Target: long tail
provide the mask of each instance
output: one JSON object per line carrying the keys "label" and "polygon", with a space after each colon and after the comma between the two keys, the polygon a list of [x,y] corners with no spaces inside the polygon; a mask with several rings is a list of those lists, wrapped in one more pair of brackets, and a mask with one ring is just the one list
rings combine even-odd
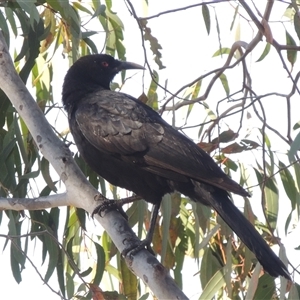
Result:
{"label": "long tail", "polygon": [[244,216],[241,212],[231,201],[227,192],[218,188],[197,182],[194,182],[195,187],[194,194],[192,198],[195,201],[200,202],[213,207],[223,219],[238,236],[249,249],[253,252],[264,269],[267,272],[272,276],[276,277],[280,275],[290,280],[291,280],[290,276],[286,267],[270,248],[254,227]]}

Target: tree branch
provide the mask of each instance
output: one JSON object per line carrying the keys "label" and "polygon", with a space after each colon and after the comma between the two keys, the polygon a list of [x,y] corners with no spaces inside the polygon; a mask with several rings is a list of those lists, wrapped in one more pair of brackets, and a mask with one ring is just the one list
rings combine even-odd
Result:
{"label": "tree branch", "polygon": [[0,197],[0,208],[2,209],[17,210],[17,211],[22,210],[38,210],[55,207],[62,206],[66,206],[70,204],[68,204],[67,193],[63,193],[61,194],[57,194],[44,197],[30,198],[6,198]]}
{"label": "tree branch", "polygon": [[[95,199],[95,195],[99,195],[99,192],[90,184],[74,161],[70,151],[66,145],[55,135],[42,112],[28,91],[26,87],[16,72],[3,36],[0,31],[0,87],[11,101],[26,124],[39,149],[45,157],[52,165],[66,186],[66,191],[65,205],[71,205],[82,208],[91,213],[99,203]],[[133,260],[127,258],[126,261],[130,269],[145,282],[159,299],[188,299],[177,286],[164,267],[159,263],[155,257],[145,250],[142,250],[134,256]],[[95,217],[108,233],[118,249],[121,253],[129,244],[138,242],[139,240],[132,230],[127,221],[116,211],[110,211],[102,217],[97,215]],[[54,201],[55,197],[48,197],[49,201]]]}

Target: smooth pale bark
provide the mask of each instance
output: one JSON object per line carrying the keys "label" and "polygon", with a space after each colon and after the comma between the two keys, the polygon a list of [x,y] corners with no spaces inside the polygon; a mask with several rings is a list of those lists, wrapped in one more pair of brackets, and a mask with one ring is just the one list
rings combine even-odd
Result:
{"label": "smooth pale bark", "polygon": [[[12,199],[0,198],[0,208],[17,210],[30,209],[43,209],[56,206],[69,205],[82,208],[91,213],[100,202],[95,201],[95,196],[100,193],[90,185],[74,161],[71,153],[68,148],[54,133],[37,104],[16,72],[3,36],[0,31],[0,87],[8,97],[28,127],[41,153],[49,161],[60,177],[66,188],[66,193],[33,199]],[[188,299],[177,286],[165,268],[159,263],[155,257],[145,250],[141,250],[133,259],[126,258],[127,264],[132,271],[145,282],[156,296],[158,299]],[[121,253],[130,243],[138,240],[125,219],[116,211],[109,211],[104,217],[96,216],[95,217],[108,233]]]}

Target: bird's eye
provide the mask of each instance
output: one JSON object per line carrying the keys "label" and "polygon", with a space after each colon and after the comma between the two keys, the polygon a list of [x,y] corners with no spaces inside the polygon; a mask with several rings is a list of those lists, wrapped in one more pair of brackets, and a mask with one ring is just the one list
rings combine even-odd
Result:
{"label": "bird's eye", "polygon": [[108,67],[109,64],[105,61],[104,61],[100,64],[104,67]]}

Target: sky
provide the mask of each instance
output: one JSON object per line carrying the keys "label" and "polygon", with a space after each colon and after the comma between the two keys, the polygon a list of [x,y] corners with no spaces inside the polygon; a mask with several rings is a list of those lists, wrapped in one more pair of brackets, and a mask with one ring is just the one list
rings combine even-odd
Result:
{"label": "sky", "polygon": [[[163,62],[166,67],[160,74],[160,83],[164,84],[167,81],[169,91],[175,92],[180,87],[197,77],[221,65],[220,58],[212,58],[213,53],[218,50],[218,40],[216,34],[215,24],[213,21],[210,37],[205,32],[203,19],[201,13],[201,8],[197,8],[166,15],[149,21],[149,27],[162,46]],[[2,270],[7,270],[7,274],[2,278],[1,293],[3,299],[19,299],[23,298],[38,299],[55,299],[55,295],[45,286],[30,265],[26,263],[26,268],[23,272],[23,280],[20,285],[16,284],[12,276],[9,258],[9,251],[5,250],[0,257],[0,263]],[[281,92],[286,92],[290,90],[290,81],[282,67],[274,50],[270,54],[263,62],[255,63],[265,47],[263,42],[254,53],[258,56],[251,55],[248,59],[252,76],[256,80],[252,83],[257,92],[265,93],[277,89]],[[144,60],[140,39],[140,34],[135,21],[129,14],[123,1],[113,0],[113,10],[118,12],[119,16],[125,25],[125,44],[127,51],[127,60],[142,64]],[[221,4],[223,8],[219,12],[222,45],[229,48],[237,38],[249,42],[256,32],[248,29],[248,24],[244,19],[240,19],[240,26],[236,25],[232,31],[229,30],[233,17],[232,10],[227,4]],[[183,1],[173,0],[172,2],[155,0],[149,0],[149,9],[140,1],[132,1],[139,16],[153,15],[159,12],[183,6]],[[191,276],[198,271],[197,264],[190,260],[183,272],[186,284],[183,289],[190,299],[197,299],[200,294],[200,285],[198,277]],[[270,124],[278,125],[279,122],[283,125],[285,106],[282,99],[274,97],[264,102]],[[131,78],[126,83],[122,91],[137,97],[143,92],[142,81],[144,75],[146,92],[150,82],[149,73],[133,72]],[[68,67],[68,59],[63,59],[59,52],[54,56],[57,63],[53,85],[55,100],[60,103],[61,86],[64,76]],[[299,244],[299,228],[286,238],[281,231],[282,242],[288,247],[288,256],[295,258],[294,265],[296,265],[297,252],[291,250]],[[255,214],[262,218],[259,188],[254,188],[251,201]],[[213,107],[214,101],[224,97],[224,91],[220,83],[217,83],[219,87],[211,92],[209,105]],[[232,92],[240,84],[238,74],[240,70],[227,72]],[[58,118],[54,115],[52,121],[60,132],[67,127],[67,118],[61,113]],[[189,120],[192,124],[202,123],[204,116],[196,110],[191,113]],[[280,218],[284,221],[289,210],[289,200],[281,201]],[[35,255],[39,250],[39,245],[31,244],[30,249],[36,265],[41,266],[40,255]],[[279,4],[277,9],[273,10],[272,20],[280,20],[286,4]],[[272,30],[285,41],[284,28],[282,23],[273,24]],[[298,121],[299,97],[295,97],[292,124]],[[176,115],[176,126],[184,125],[186,113],[183,109],[182,112]],[[234,129],[237,125],[237,120],[226,120],[228,127]],[[197,130],[188,130],[188,135],[197,141]],[[170,123],[173,119],[173,113],[164,113],[163,117]],[[250,165],[254,163],[253,154],[245,153]],[[286,151],[279,142],[273,146],[281,152]],[[252,117],[249,121],[248,128],[255,126],[256,119]],[[4,234],[8,230],[3,226],[4,220],[0,228],[0,234]],[[198,1],[184,1],[185,6],[200,2]],[[243,207],[243,199],[237,199],[237,205]],[[256,1],[259,11],[263,1]],[[299,63],[295,63],[294,70],[299,70]],[[164,99],[164,95],[160,90],[159,99]],[[0,238],[0,249],[5,241]],[[55,285],[55,280],[51,279],[49,283]],[[99,40],[103,39],[103,35],[99,34]],[[261,72],[262,68],[270,72]],[[0,277],[4,276],[4,272],[0,272]],[[158,67],[152,63],[153,69]],[[230,80],[230,78],[238,78],[238,80]],[[195,290],[191,290],[191,286],[195,286]],[[290,24],[284,24],[288,28]],[[215,6],[219,9],[219,4]]]}

